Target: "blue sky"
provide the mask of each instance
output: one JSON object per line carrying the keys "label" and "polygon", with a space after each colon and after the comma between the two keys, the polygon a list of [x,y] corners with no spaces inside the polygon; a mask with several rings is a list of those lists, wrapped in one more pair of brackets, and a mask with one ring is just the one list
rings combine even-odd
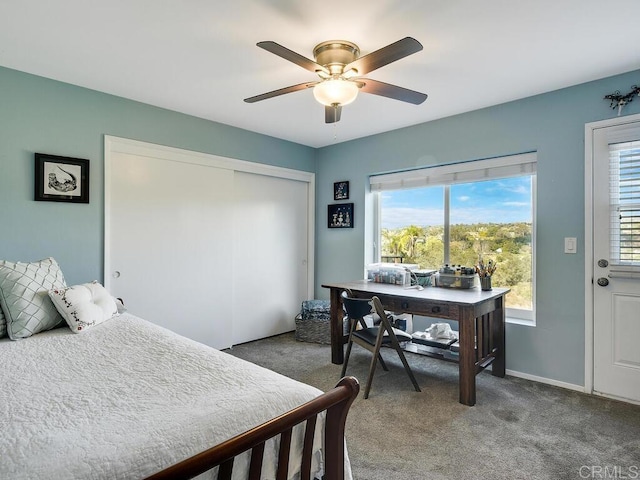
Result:
{"label": "blue sky", "polygon": [[[515,177],[467,184],[451,185],[451,224],[498,223],[531,222],[531,177]],[[382,192],[381,197],[382,214],[381,218],[382,228],[395,228],[411,225],[425,226],[443,224],[443,187],[422,188]]]}

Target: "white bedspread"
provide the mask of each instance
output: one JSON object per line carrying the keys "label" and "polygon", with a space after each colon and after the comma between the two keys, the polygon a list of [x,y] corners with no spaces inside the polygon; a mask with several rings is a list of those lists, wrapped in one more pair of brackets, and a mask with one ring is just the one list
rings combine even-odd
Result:
{"label": "white bedspread", "polygon": [[[75,334],[67,329],[58,329],[18,341],[0,340],[0,479],[127,479],[144,477],[231,437],[318,396],[321,391],[250,363],[192,341],[129,314],[124,314],[82,334]],[[241,475],[247,466],[236,458],[234,474]],[[263,470],[263,478],[273,478],[273,458],[270,467]],[[315,444],[316,450],[322,446],[321,432],[318,428]],[[299,469],[299,459],[291,458],[291,465]],[[322,469],[316,452],[315,466],[318,471]],[[274,453],[267,446],[265,457]]]}

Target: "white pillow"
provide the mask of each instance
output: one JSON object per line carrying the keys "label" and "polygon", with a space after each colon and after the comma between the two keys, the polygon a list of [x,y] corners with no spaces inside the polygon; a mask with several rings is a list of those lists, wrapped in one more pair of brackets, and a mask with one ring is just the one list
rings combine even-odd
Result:
{"label": "white pillow", "polygon": [[73,332],[78,333],[118,315],[118,310],[116,302],[106,289],[99,282],[95,282],[63,288],[53,289],[48,292],[56,308],[65,320]]}

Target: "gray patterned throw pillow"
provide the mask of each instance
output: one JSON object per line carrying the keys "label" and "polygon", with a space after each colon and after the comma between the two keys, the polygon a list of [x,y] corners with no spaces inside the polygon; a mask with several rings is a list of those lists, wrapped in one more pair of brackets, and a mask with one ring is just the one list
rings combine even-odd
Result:
{"label": "gray patterned throw pillow", "polygon": [[36,262],[29,263],[0,261],[0,305],[6,316],[6,327],[8,335],[12,340],[26,338],[34,334],[51,329],[64,321],[56,309],[48,295],[48,291],[53,288],[64,288],[66,284],[62,273],[56,261],[52,257]]}

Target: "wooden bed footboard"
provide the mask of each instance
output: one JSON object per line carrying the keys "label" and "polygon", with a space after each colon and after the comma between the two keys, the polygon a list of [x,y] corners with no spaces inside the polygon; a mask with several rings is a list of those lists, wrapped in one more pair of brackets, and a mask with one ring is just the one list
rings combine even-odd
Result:
{"label": "wooden bed footboard", "polygon": [[219,465],[218,480],[231,480],[234,457],[251,449],[251,456],[248,480],[260,480],[265,441],[281,434],[276,480],[286,479],[289,465],[289,452],[293,427],[306,421],[303,448],[300,480],[311,480],[311,465],[316,419],[319,413],[326,411],[324,447],[324,480],[344,480],[344,435],[346,418],[349,408],[359,393],[359,383],[355,377],[343,377],[333,389],[306,403],[286,413],[200,453],[150,476],[148,480],[190,479]]}

